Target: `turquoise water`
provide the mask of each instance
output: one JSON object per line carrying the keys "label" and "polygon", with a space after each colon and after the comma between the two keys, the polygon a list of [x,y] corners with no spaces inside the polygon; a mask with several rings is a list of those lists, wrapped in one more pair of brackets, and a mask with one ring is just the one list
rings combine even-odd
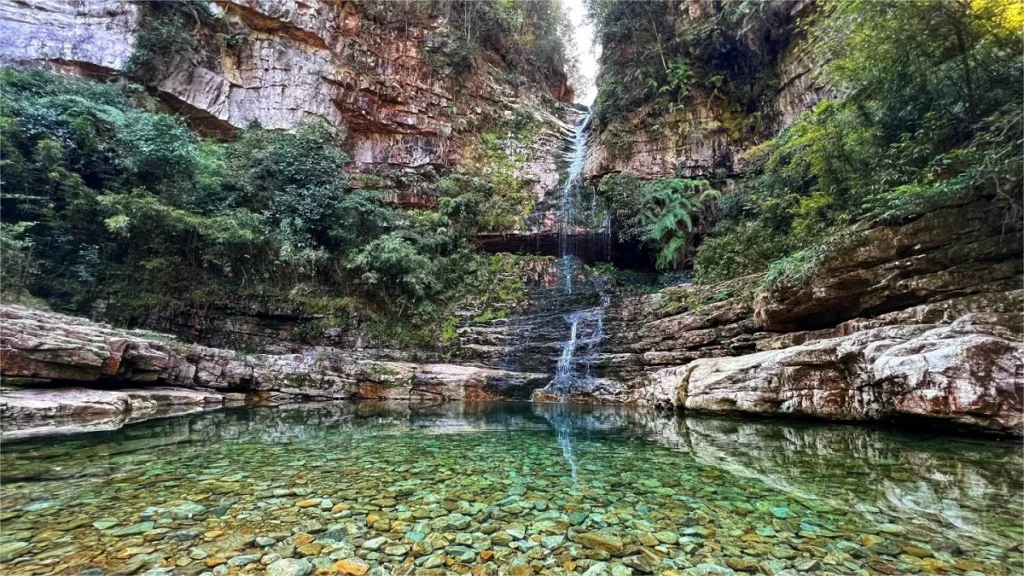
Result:
{"label": "turquoise water", "polygon": [[116,431],[4,443],[0,556],[3,574],[198,574],[202,573],[495,575],[564,574],[612,575],[641,574],[1022,574],[1022,460],[1017,440],[978,440],[850,426],[666,416],[630,409],[549,404],[447,404],[438,406],[311,404],[235,409],[142,422]]}

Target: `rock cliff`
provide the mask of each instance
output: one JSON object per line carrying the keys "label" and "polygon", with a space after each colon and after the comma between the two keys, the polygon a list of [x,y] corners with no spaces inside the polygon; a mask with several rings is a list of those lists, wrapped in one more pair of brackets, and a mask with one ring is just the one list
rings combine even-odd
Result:
{"label": "rock cliff", "polygon": [[[301,397],[319,399],[400,399],[439,400],[523,397],[547,382],[544,375],[456,365],[377,361],[335,349],[311,350],[304,354],[274,355],[265,354],[243,355],[232,351],[178,343],[159,334],[119,330],[83,319],[16,306],[4,306],[0,334],[0,367],[6,387],[0,401],[0,412],[6,421],[95,414],[118,415],[152,411],[159,405],[221,403],[246,395],[262,398]],[[196,389],[199,394],[175,389]]]}
{"label": "rock cliff", "polygon": [[842,419],[889,419],[899,414],[933,417],[986,428],[1021,432],[1024,391],[1021,302],[1021,231],[1003,226],[996,203],[977,201],[934,210],[902,225],[866,226],[850,235],[848,241],[828,249],[808,280],[758,290],[759,276],[712,285],[671,287],[653,295],[617,298],[609,312],[608,337],[600,363],[608,375],[633,383],[632,399],[713,412],[787,413]]}
{"label": "rock cliff", "polygon": [[[147,87],[164,105],[182,114],[202,133],[225,138],[253,122],[271,130],[292,130],[311,118],[322,119],[342,134],[355,171],[381,176],[398,191],[397,201],[414,204],[430,203],[428,183],[434,170],[458,167],[479,126],[526,109],[555,138],[561,137],[568,108],[559,104],[573,100],[563,73],[526,79],[509,70],[511,56],[496,52],[478,62],[471,74],[459,78],[445,62],[453,49],[447,21],[440,15],[411,20],[395,3],[280,0],[219,0],[208,3],[209,21],[197,20],[189,32],[200,44],[195,54],[177,54],[166,68],[155,72]],[[112,1],[75,3],[47,0],[3,0],[3,33],[0,48],[4,65],[43,67],[86,76],[105,78],[121,76],[129,66],[140,30],[148,24],[139,3]],[[540,197],[557,183],[549,180],[559,147],[540,137],[538,144],[518,168],[521,176]]]}
{"label": "rock cliff", "polygon": [[[588,178],[597,180],[610,173],[626,172],[645,180],[677,176],[720,179],[724,176],[740,174],[744,171],[749,150],[788,126],[821,100],[828,90],[814,75],[815,63],[800,34],[792,31],[797,20],[814,13],[815,2],[799,0],[784,4],[785,10],[770,27],[784,39],[769,49],[765,57],[771,63],[757,73],[763,78],[774,80],[757,111],[741,110],[709,82],[692,80],[686,104],[664,111],[656,102],[645,105],[623,117],[616,118],[599,127],[588,152],[585,172]],[[693,1],[675,4],[677,26],[712,19],[714,9],[709,3]],[[740,129],[745,122],[756,124],[756,129]]]}

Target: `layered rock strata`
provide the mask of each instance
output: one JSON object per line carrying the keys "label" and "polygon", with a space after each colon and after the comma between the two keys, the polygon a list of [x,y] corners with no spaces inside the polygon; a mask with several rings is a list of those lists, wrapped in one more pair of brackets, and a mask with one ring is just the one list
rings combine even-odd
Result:
{"label": "layered rock strata", "polygon": [[[402,12],[408,5],[386,2],[332,2],[321,0],[217,0],[203,4],[211,13],[210,23],[198,19],[190,33],[200,45],[196,54],[182,53],[146,87],[166,105],[184,116],[204,134],[225,138],[254,122],[270,130],[292,130],[313,119],[324,121],[343,136],[355,170],[385,178],[382,188],[396,189],[395,203],[427,205],[436,200],[427,185],[437,170],[456,167],[478,128],[526,109],[544,128],[544,134],[517,171],[532,192],[542,196],[557,184],[558,147],[550,145],[551,139],[561,137],[568,108],[560,104],[573,100],[564,76],[550,71],[545,78],[524,79],[510,73],[512,55],[490,53],[467,75],[459,78],[446,63],[452,49],[452,33],[443,17],[410,18]],[[108,78],[122,75],[129,65],[139,31],[147,25],[145,14],[136,3],[107,0],[80,3],[55,0],[1,0],[3,18],[0,51],[4,65],[42,67],[90,77]]]}
{"label": "layered rock strata", "polygon": [[[649,104],[624,117],[612,120],[597,133],[588,152],[585,173],[588,178],[597,179],[612,173],[628,173],[645,180],[677,176],[719,178],[724,174],[740,174],[747,169],[749,152],[757,144],[792,124],[805,112],[813,108],[829,90],[815,75],[817,63],[800,34],[790,31],[796,21],[814,13],[815,1],[795,0],[786,4],[788,11],[784,22],[776,23],[773,31],[788,37],[787,41],[776,49],[775,63],[762,73],[778,78],[774,90],[766,97],[757,117],[760,137],[740,134],[736,126],[737,117],[746,114],[731,108],[718,91],[701,88],[695,83],[685,106],[673,108],[666,112]],[[696,1],[676,4],[680,21],[713,18],[708,6]]]}
{"label": "layered rock strata", "polygon": [[[332,349],[309,350],[306,354],[271,355],[265,354],[245,355],[226,350],[155,340],[162,335],[120,330],[86,320],[17,306],[6,306],[2,311],[3,328],[0,332],[0,367],[6,387],[46,387],[48,392],[5,389],[0,401],[0,415],[12,419],[94,413],[132,413],[144,408],[159,393],[148,386],[186,388],[204,392],[190,394],[172,390],[161,393],[169,398],[163,404],[224,402],[225,394],[243,393],[257,396],[286,395],[320,399],[410,399],[433,400],[474,399],[524,396],[547,381],[543,375],[457,365],[377,361]],[[119,388],[145,388],[143,392]],[[70,386],[59,393],[51,389]]]}
{"label": "layered rock strata", "polygon": [[244,394],[222,393],[169,387],[135,388],[108,390],[71,387],[67,388],[26,388],[4,389],[0,395],[0,411],[4,424],[0,434],[5,439],[33,436],[87,432],[118,429],[126,424],[154,418],[179,415],[215,409],[244,401]]}
{"label": "layered rock strata", "polygon": [[804,282],[783,282],[764,290],[756,289],[760,276],[709,286],[684,286],[666,289],[654,295],[622,298],[609,310],[608,339],[600,364],[607,374],[633,383],[634,398],[696,410],[806,415],[855,420],[914,415],[1021,434],[1024,379],[1021,338],[1024,303],[1021,230],[1003,225],[1002,206],[982,199],[937,209],[901,225],[880,225],[851,231],[843,242],[828,248]]}
{"label": "layered rock strata", "polygon": [[846,420],[874,420],[913,417],[947,420],[955,424],[1018,433],[1024,432],[1024,347],[1010,327],[1019,328],[1019,318],[1006,314],[969,314],[948,325],[925,324],[893,326],[860,331],[847,336],[825,339],[802,345],[734,357],[701,358],[685,365],[658,370],[649,375],[649,384],[638,392],[638,400],[704,412],[743,412],[760,414],[810,416]]}

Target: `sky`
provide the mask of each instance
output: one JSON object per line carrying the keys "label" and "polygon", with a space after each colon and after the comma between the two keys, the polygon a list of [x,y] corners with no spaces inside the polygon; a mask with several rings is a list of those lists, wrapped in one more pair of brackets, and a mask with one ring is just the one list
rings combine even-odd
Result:
{"label": "sky", "polygon": [[561,0],[567,9],[574,28],[574,37],[577,53],[579,57],[580,70],[585,79],[585,86],[576,86],[576,102],[588,105],[592,104],[596,94],[597,59],[599,55],[599,48],[595,49],[594,42],[593,27],[585,22],[586,18],[586,11],[583,0]]}

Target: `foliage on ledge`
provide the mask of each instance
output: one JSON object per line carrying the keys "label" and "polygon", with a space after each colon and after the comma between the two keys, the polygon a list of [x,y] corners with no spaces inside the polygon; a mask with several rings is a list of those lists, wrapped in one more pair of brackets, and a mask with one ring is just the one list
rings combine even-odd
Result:
{"label": "foliage on ledge", "polygon": [[359,3],[359,11],[370,21],[387,27],[434,26],[438,21],[447,23],[446,28],[438,31],[444,41],[430,42],[424,47],[431,62],[458,77],[475,71],[489,54],[497,56],[507,69],[529,78],[542,81],[552,87],[575,80],[577,63],[573,45],[571,23],[559,0],[532,0],[528,2],[463,0],[443,0],[426,2],[422,0],[365,0]]}
{"label": "foliage on ledge", "polygon": [[[722,116],[733,120],[731,132],[735,137],[756,132],[770,123],[765,116],[769,97],[773,96],[779,82],[773,71],[780,49],[788,43],[794,31],[790,2],[731,1],[710,3],[638,2],[627,0],[587,0],[588,10],[601,45],[607,47],[602,53],[596,105],[596,122],[608,127],[614,119],[640,111],[654,122],[675,110],[686,107],[696,93],[722,111]],[[696,7],[700,14],[691,13]]]}
{"label": "foliage on ledge", "polygon": [[344,322],[367,323],[386,336],[433,345],[452,309],[467,298],[487,298],[503,268],[475,251],[472,241],[483,220],[468,215],[473,201],[455,189],[439,211],[402,210],[383,204],[379,190],[350,188],[345,170],[348,160],[328,127],[310,123],[295,133],[272,132],[251,125],[232,143],[201,139],[176,116],[155,112],[143,91],[44,73],[4,70],[0,115],[2,130],[2,221],[0,241],[7,270],[1,286],[7,300],[28,294],[44,299],[58,309],[85,312],[94,302],[107,302],[112,321],[130,322],[152,312],[207,307],[212,303],[247,297],[266,297],[294,303],[301,311]]}
{"label": "foliage on ledge", "polygon": [[[801,24],[809,46],[825,64],[819,74],[838,96],[820,104],[784,132],[753,150],[747,176],[728,188],[714,206],[714,230],[705,230],[693,260],[695,280],[705,284],[767,271],[764,290],[777,281],[797,281],[812,274],[822,245],[842,241],[843,231],[858,223],[900,223],[936,206],[976,196],[995,197],[1004,207],[1007,227],[1019,226],[1022,212],[1022,125],[1024,114],[1019,88],[1024,80],[1024,56],[1020,51],[1024,10],[1015,0],[886,2],[852,0],[822,3],[820,15]],[[615,75],[614,70],[628,62],[642,62],[631,74],[644,74],[659,68],[662,55],[668,55],[676,37],[665,32],[666,15],[662,3],[630,3],[595,0],[601,36],[623,50],[610,50],[604,76],[622,84],[616,90],[602,84],[598,102],[611,115],[629,110],[652,96],[637,92],[638,80]],[[605,196],[623,219],[640,213],[647,187],[624,174],[602,179]],[[728,21],[728,14],[762,18],[783,3],[724,2],[715,17],[683,26],[713,26]],[[667,75],[656,82],[666,86]]]}

